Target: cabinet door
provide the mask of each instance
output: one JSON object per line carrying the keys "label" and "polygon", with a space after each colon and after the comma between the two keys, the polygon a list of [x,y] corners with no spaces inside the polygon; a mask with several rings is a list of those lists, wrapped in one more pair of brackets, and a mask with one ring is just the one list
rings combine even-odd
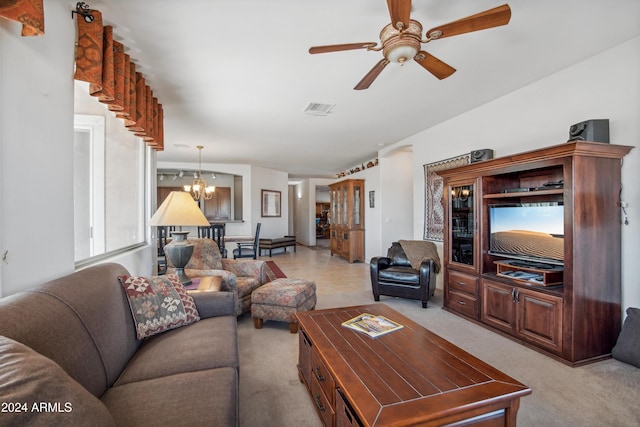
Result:
{"label": "cabinet door", "polygon": [[340,197],[339,195],[340,203],[340,224],[343,225],[349,226],[349,201],[347,191],[348,189],[346,185],[344,185],[339,189]]}
{"label": "cabinet door", "polygon": [[183,187],[157,187],[157,206],[159,207],[169,194],[173,191],[183,191]]}
{"label": "cabinet door", "polygon": [[335,187],[331,187],[331,209],[330,222],[331,226],[340,224],[340,193],[339,188]]}
{"label": "cabinet door", "polygon": [[450,263],[458,265],[462,267],[472,267],[476,271],[477,247],[476,216],[475,191],[476,187],[475,182],[467,182],[463,183],[453,183],[448,186],[449,204],[448,202],[449,212],[449,251],[448,255]]}
{"label": "cabinet door", "polygon": [[212,198],[208,200],[204,200],[204,210],[205,216],[209,219],[222,219],[231,220],[231,187],[217,187]]}
{"label": "cabinet door", "polygon": [[483,280],[482,285],[483,292],[482,307],[482,321],[492,326],[507,332],[513,333],[515,328],[515,294],[517,289],[511,286],[505,285],[500,283]]}
{"label": "cabinet door", "polygon": [[352,228],[359,228],[363,226],[363,212],[364,200],[363,196],[364,190],[363,185],[359,183],[354,183],[352,190],[352,219],[350,224]]}
{"label": "cabinet door", "polygon": [[522,338],[527,340],[547,349],[558,353],[562,351],[562,298],[530,291],[525,289],[520,289],[516,297],[516,302],[518,306],[517,313],[517,332]]}

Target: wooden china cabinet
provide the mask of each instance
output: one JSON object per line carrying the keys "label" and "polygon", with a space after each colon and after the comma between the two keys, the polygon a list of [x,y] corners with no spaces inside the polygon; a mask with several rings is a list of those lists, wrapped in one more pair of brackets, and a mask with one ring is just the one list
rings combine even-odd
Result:
{"label": "wooden china cabinet", "polygon": [[357,261],[364,262],[364,180],[349,179],[330,185],[330,243],[331,255],[336,254],[347,259],[351,263]]}
{"label": "wooden china cabinet", "polygon": [[[621,328],[621,223],[620,200],[622,158],[634,147],[592,142],[572,142],[537,150],[462,166],[439,172],[444,179],[446,230],[444,244],[444,309],[478,323],[572,366],[588,363],[609,357]],[[518,266],[513,260],[490,251],[489,213],[492,206],[509,204],[530,205],[554,204],[563,206],[564,225],[562,265]],[[528,274],[537,279],[521,279]]]}

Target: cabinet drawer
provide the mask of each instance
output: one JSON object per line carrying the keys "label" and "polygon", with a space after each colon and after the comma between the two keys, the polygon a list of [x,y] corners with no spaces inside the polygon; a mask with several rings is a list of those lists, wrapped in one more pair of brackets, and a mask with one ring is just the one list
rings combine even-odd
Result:
{"label": "cabinet drawer", "polygon": [[448,285],[450,289],[459,292],[465,293],[469,295],[478,298],[478,278],[457,272],[449,271],[448,278]]}
{"label": "cabinet drawer", "polygon": [[312,351],[311,363],[312,375],[322,389],[324,393],[329,400],[329,405],[333,406],[334,402],[333,401],[335,385],[334,381],[331,375],[320,358],[316,351]]}
{"label": "cabinet drawer", "polygon": [[448,308],[461,314],[478,319],[478,302],[477,298],[472,297],[467,294],[454,291],[450,290],[448,294],[448,298],[446,304]]}
{"label": "cabinet drawer", "polygon": [[338,388],[336,391],[336,406],[335,410],[336,418],[336,427],[362,427],[362,424],[355,413],[347,402],[341,391]]}
{"label": "cabinet drawer", "polygon": [[311,389],[311,396],[317,411],[325,427],[330,427],[334,426],[334,417],[335,413],[333,408],[322,388],[318,381],[318,379],[314,376],[312,380]]}

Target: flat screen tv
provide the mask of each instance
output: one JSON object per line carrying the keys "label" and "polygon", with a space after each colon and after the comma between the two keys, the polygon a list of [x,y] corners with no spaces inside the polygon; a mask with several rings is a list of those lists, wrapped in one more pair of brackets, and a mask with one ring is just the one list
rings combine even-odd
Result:
{"label": "flat screen tv", "polygon": [[535,263],[562,265],[564,261],[564,206],[556,201],[546,203],[529,203],[489,205],[489,254],[522,260]]}

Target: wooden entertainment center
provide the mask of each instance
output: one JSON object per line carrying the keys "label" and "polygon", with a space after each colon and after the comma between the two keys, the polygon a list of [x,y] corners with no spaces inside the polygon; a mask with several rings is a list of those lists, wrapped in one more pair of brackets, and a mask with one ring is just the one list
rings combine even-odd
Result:
{"label": "wooden entertainment center", "polygon": [[[444,244],[444,308],[494,330],[572,366],[588,363],[609,357],[621,328],[621,219],[620,200],[622,159],[634,147],[591,142],[571,142],[542,149],[471,164],[439,172],[444,180],[446,230]],[[508,203],[529,204],[560,204],[564,206],[564,265],[540,268],[512,265],[507,258],[490,253],[489,206]]]}

